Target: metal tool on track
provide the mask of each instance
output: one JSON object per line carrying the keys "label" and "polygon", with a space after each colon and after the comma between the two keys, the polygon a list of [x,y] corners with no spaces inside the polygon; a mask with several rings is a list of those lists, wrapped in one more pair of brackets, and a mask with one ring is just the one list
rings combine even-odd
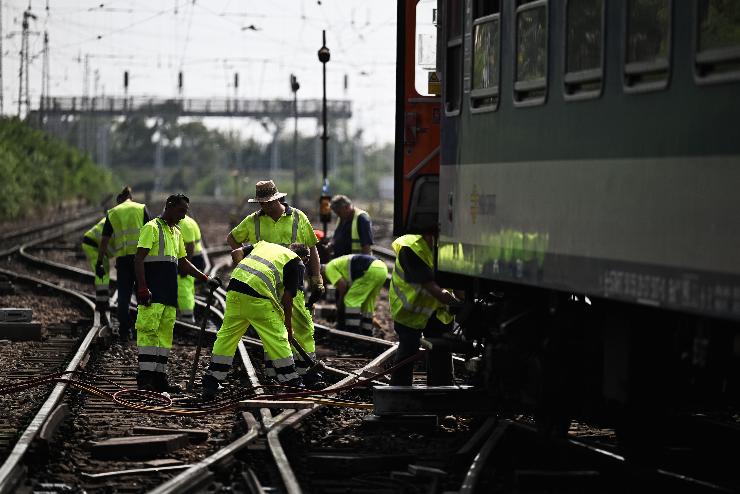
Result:
{"label": "metal tool on track", "polygon": [[295,339],[292,335],[289,339],[290,344],[295,348],[304,360],[310,364],[305,375],[314,374],[324,369],[325,369],[325,364],[321,361],[317,359],[313,359],[305,350]]}
{"label": "metal tool on track", "polygon": [[198,335],[196,351],[189,381],[187,385],[187,390],[190,391],[193,389],[195,377],[198,367],[202,344],[202,340],[208,320],[208,315],[210,311],[210,308],[214,300],[214,296],[215,288],[212,288],[209,292],[206,301],[206,306]]}

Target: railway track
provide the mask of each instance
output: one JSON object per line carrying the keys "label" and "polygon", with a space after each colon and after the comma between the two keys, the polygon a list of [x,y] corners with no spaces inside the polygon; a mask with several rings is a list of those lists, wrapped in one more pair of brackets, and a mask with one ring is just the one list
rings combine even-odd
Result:
{"label": "railway track", "polygon": [[[66,293],[77,300],[90,321],[60,328],[27,363],[45,365],[44,370],[25,368],[5,378],[18,381],[64,365],[65,359],[54,357],[66,353],[67,370],[84,369],[89,374],[78,374],[72,391],[64,381],[19,396],[36,397],[38,413],[20,418],[31,425],[21,433],[16,430],[8,435],[20,437],[0,469],[0,492],[15,492],[20,487],[38,491],[137,492],[174,492],[223,491],[299,493],[304,492],[500,492],[535,493],[552,487],[558,492],[623,492],[640,488],[678,492],[738,492],[740,483],[730,461],[711,448],[721,437],[728,446],[736,444],[737,430],[700,418],[680,426],[689,438],[674,441],[673,449],[660,450],[651,461],[638,463],[623,455],[616,440],[605,441],[597,434],[572,435],[563,439],[544,437],[525,421],[495,417],[431,416],[395,420],[377,419],[366,406],[374,399],[369,385],[385,386],[385,378],[375,375],[390,367],[395,348],[389,341],[339,331],[327,325],[316,324],[316,339],[331,387],[325,393],[290,397],[288,403],[271,394],[261,370],[262,349],[258,338],[243,337],[223,397],[232,408],[216,412],[194,394],[175,395],[173,404],[156,397],[139,398],[136,405],[167,406],[171,414],[154,414],[110,402],[110,395],[135,385],[136,347],[109,343],[88,298],[92,275],[74,251],[76,238],[40,247],[16,245],[4,248],[12,266],[23,260],[26,272],[40,273],[48,281],[29,278],[37,294],[37,284],[54,291],[61,282],[67,285]],[[161,455],[159,463],[143,464],[150,460],[129,458],[103,459],[92,454],[91,443],[153,431],[141,427],[175,430],[190,429],[189,445]],[[170,373],[178,381],[186,380],[193,357],[196,326],[178,323]],[[222,290],[209,315],[207,348],[220,323],[224,303]],[[43,242],[75,229],[59,224],[53,233],[32,234]],[[227,272],[229,259],[215,260],[210,272]],[[715,469],[699,468],[702,456],[712,458]],[[369,376],[376,376],[373,382],[345,389]],[[207,365],[208,351],[201,355],[199,375]],[[424,373],[415,373],[415,383],[424,384]],[[69,348],[53,338],[74,342]],[[202,298],[197,303],[202,315],[204,304]]]}

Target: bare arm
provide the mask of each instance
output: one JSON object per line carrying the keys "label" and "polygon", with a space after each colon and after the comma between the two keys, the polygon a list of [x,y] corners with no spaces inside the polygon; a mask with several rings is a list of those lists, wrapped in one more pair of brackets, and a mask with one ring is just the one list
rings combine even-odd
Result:
{"label": "bare arm", "polygon": [[292,318],[293,296],[288,290],[285,290],[282,296],[281,302],[284,312],[284,323],[287,330],[289,340],[293,337],[292,324]]}
{"label": "bare arm", "polygon": [[199,270],[185,257],[178,259],[178,267],[180,272],[186,275],[190,275],[202,281],[207,282],[209,277]]}
{"label": "bare arm", "polygon": [[137,281],[137,286],[140,288],[147,286],[145,276],[144,260],[148,253],[150,249],[139,247],[138,246],[134,261],[134,265],[135,273]]}
{"label": "bare arm", "polygon": [[236,241],[231,233],[229,233],[226,239],[226,240],[228,244],[232,249],[232,250],[237,249],[241,247],[240,243]]}
{"label": "bare arm", "polygon": [[458,304],[460,303],[460,300],[455,297],[452,293],[447,290],[442,288],[434,281],[430,281],[422,284],[423,288],[427,290],[430,294],[440,302],[447,305]]}
{"label": "bare arm", "polygon": [[371,255],[372,253],[370,244],[365,244],[361,246],[361,252],[362,254]]}
{"label": "bare arm", "polygon": [[317,248],[315,245],[310,248],[309,269],[309,276],[321,276],[320,267],[320,259]]}
{"label": "bare arm", "polygon": [[98,250],[98,262],[102,262],[103,259],[107,259],[107,251],[110,239],[110,236],[102,236],[101,239]]}

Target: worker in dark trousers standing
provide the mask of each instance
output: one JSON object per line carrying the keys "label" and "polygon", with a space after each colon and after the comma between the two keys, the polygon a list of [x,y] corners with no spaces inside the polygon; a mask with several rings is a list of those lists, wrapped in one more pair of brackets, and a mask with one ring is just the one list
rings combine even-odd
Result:
{"label": "worker in dark trousers standing", "polygon": [[[392,244],[396,257],[389,293],[389,299],[395,330],[398,336],[399,344],[396,354],[396,364],[418,352],[421,336],[436,337],[451,329],[453,318],[448,309],[450,305],[458,306],[462,303],[454,294],[438,285],[434,277],[432,248],[435,235],[434,228],[421,235],[415,234],[404,235],[395,240]],[[413,379],[413,363],[409,363],[396,370],[391,377],[391,385],[411,386]],[[453,376],[452,359],[450,355],[448,368],[440,375],[429,377],[428,385],[451,385]]]}
{"label": "worker in dark trousers standing", "polygon": [[[178,224],[182,235],[188,260],[197,268],[202,271],[206,268],[201,239],[201,232],[198,224],[191,216],[187,215]],[[178,319],[185,322],[194,323],[195,291],[195,279],[186,273],[179,273],[178,282]]]}
{"label": "worker in dark trousers standing", "polygon": [[344,195],[337,195],[332,198],[330,205],[331,209],[338,217],[332,240],[333,258],[353,253],[371,254],[371,247],[373,243],[372,224],[369,214],[365,211],[354,206],[350,199]]}
{"label": "worker in dark trousers standing", "polygon": [[265,357],[265,374],[284,386],[303,387],[302,377],[297,372],[290,342],[293,332],[294,297],[302,290],[304,267],[309,258],[309,249],[303,244],[290,244],[288,248],[272,243],[261,241],[232,251],[232,259],[237,263],[228,285],[224,318],[216,337],[208,370],[202,379],[204,400],[212,398],[229,371],[239,342],[250,324],[258,334],[263,344]]}
{"label": "worker in dark trousers standing", "polygon": [[148,222],[142,227],[137,245],[135,260],[135,269],[137,281],[138,314],[136,321],[139,370],[137,381],[139,389],[162,392],[181,391],[179,386],[169,384],[167,377],[167,365],[172,343],[178,295],[178,272],[186,273],[208,283],[210,287],[215,289],[221,285],[219,278],[210,279],[188,261],[183,239],[177,224],[185,217],[189,207],[189,199],[181,193],[168,197],[162,215]]}
{"label": "worker in dark trousers standing", "polygon": [[108,262],[107,255],[110,243],[116,259],[116,268],[118,299],[117,315],[119,324],[118,336],[121,341],[126,342],[132,338],[132,329],[133,323],[129,310],[129,305],[135,288],[136,278],[134,271],[134,259],[137,249],[137,244],[141,227],[150,220],[150,216],[145,205],[137,202],[133,201],[131,188],[126,186],[117,197],[117,205],[107,212],[100,243],[98,250],[98,259],[95,269],[96,275],[102,278],[108,270],[104,267]]}

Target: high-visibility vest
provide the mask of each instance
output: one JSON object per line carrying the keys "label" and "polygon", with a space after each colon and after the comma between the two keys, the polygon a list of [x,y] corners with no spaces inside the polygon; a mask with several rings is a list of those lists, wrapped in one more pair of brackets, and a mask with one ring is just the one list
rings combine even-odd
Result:
{"label": "high-visibility vest", "polygon": [[108,218],[113,229],[111,240],[114,244],[114,251],[116,257],[136,254],[138,241],[140,230],[144,223],[144,213],[145,205],[133,201],[129,199],[108,211]]}
{"label": "high-visibility vest", "polygon": [[198,224],[191,216],[186,215],[178,224],[182,233],[184,242],[186,243],[193,243],[194,245],[193,255],[199,255],[202,251],[201,232]]}
{"label": "high-visibility vest", "polygon": [[[351,253],[358,253],[362,252],[362,246],[359,234],[358,225],[358,219],[361,215],[365,215],[370,222],[370,215],[365,211],[356,207],[355,206],[350,232],[351,230]],[[338,228],[340,223],[341,223],[341,219],[338,219],[335,229]]]}
{"label": "high-visibility vest", "polygon": [[398,238],[391,244],[396,255],[396,260],[389,292],[389,299],[393,320],[412,328],[423,329],[432,315],[436,313],[436,317],[445,324],[452,322],[452,317],[446,309],[446,305],[442,304],[418,283],[412,283],[405,280],[403,269],[400,264],[398,254],[403,247],[409,247],[429,268],[433,270],[433,252],[422,236],[410,234]]}
{"label": "high-visibility vest", "polygon": [[176,266],[178,262],[178,247],[181,234],[178,226],[170,227],[162,218],[158,217],[146,223],[157,228],[157,234],[148,254],[144,259],[144,263],[165,262],[174,263]]}
{"label": "high-visibility vest", "polygon": [[[96,248],[100,245],[100,242],[106,218],[103,217],[92,227],[84,233],[83,238],[83,244]],[[114,254],[113,244],[109,243],[107,255],[111,256],[115,255]]]}
{"label": "high-visibility vest", "polygon": [[[260,241],[265,241],[281,245],[286,247],[293,243],[299,242],[311,246],[315,244],[315,240],[303,238],[299,239],[302,223],[307,224],[310,228],[310,223],[303,213],[295,208],[290,208],[290,214],[285,214],[276,222],[269,216],[260,211],[248,215],[239,225],[232,230],[231,234],[238,243],[249,242],[254,244]],[[262,224],[262,219],[265,219],[265,225]]]}
{"label": "high-visibility vest", "polygon": [[282,315],[283,313],[281,301],[284,288],[283,279],[283,269],[287,263],[298,257],[293,251],[280,245],[261,241],[254,245],[253,250],[233,269],[231,277],[245,283],[261,295],[270,299]]}

